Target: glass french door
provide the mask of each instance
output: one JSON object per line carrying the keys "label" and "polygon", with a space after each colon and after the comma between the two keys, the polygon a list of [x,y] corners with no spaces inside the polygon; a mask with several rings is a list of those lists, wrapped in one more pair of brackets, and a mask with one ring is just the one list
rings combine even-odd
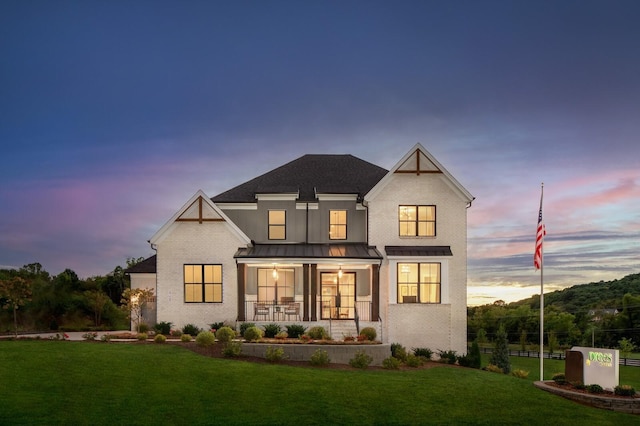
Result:
{"label": "glass french door", "polygon": [[355,315],[355,273],[351,272],[338,273],[330,272],[323,272],[321,276],[321,319],[353,319]]}

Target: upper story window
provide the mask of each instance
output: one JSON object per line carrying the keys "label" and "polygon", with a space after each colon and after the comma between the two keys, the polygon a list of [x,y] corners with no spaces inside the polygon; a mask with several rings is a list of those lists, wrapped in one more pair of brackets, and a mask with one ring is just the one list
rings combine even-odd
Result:
{"label": "upper story window", "polygon": [[343,240],[347,238],[347,210],[330,210],[329,214],[330,218],[329,229],[329,238],[332,240]]}
{"label": "upper story window", "polygon": [[286,210],[270,210],[268,213],[268,240],[282,240],[286,239]]}
{"label": "upper story window", "polygon": [[441,263],[398,263],[397,268],[398,303],[441,303]]}
{"label": "upper story window", "polygon": [[184,265],[184,292],[185,302],[190,303],[218,303],[222,302],[222,265],[200,264],[193,264],[191,265]]}
{"label": "upper story window", "polygon": [[436,206],[432,205],[401,205],[399,208],[399,235],[413,237],[431,237],[436,235]]}

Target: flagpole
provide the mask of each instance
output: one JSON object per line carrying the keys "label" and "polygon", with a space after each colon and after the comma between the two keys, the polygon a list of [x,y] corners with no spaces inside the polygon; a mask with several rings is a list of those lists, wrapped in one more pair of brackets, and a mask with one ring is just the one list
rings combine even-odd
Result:
{"label": "flagpole", "polygon": [[[544,265],[543,258],[543,248],[544,244],[540,243],[540,261],[539,265],[540,269],[540,348],[539,352],[540,360],[540,381],[543,381],[544,371],[544,361],[543,363],[544,355],[544,290],[543,269]],[[541,182],[541,195],[540,206],[539,221],[541,221],[542,211],[542,205],[544,184]],[[544,227],[542,231],[543,235],[542,238],[544,238]]]}

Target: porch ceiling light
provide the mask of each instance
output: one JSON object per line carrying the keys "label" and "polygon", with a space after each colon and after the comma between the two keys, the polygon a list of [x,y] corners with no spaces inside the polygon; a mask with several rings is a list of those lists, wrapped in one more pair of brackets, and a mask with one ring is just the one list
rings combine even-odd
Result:
{"label": "porch ceiling light", "polygon": [[339,268],[338,274],[338,278],[342,278],[343,274],[343,272],[341,266]]}
{"label": "porch ceiling light", "polygon": [[273,279],[277,280],[278,278],[278,272],[275,265],[274,266],[272,271],[272,275]]}

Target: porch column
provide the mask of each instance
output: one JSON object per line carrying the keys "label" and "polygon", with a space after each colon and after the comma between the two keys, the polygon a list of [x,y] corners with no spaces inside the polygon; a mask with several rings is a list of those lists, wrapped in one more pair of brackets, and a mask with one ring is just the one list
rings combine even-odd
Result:
{"label": "porch column", "polygon": [[371,269],[372,275],[372,298],[371,317],[371,321],[378,321],[379,316],[380,300],[380,293],[379,284],[380,286],[379,274],[380,266],[377,264],[373,264]]}
{"label": "porch column", "polygon": [[245,294],[245,263],[237,263],[237,289],[238,293],[237,298],[237,321],[246,321]]}
{"label": "porch column", "polygon": [[309,321],[309,311],[310,289],[310,283],[309,270],[310,272],[309,264],[304,264],[303,267],[303,321]]}
{"label": "porch column", "polygon": [[311,264],[311,292],[310,297],[311,295],[311,321],[317,321],[317,264]]}

